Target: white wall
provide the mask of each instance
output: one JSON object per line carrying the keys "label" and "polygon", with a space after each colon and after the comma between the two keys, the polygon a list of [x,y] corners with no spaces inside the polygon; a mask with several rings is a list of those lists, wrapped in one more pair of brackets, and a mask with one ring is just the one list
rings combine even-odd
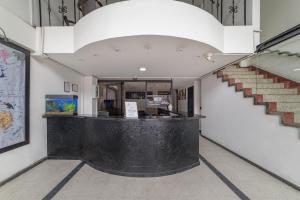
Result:
{"label": "white wall", "polygon": [[178,100],[178,112],[185,112],[186,114],[187,110],[187,98],[186,96],[186,100]]}
{"label": "white wall", "polygon": [[253,26],[235,26],[233,27],[229,26],[225,26],[224,29],[224,49],[223,51],[227,53],[244,53],[246,54],[250,52],[253,52],[253,50],[259,42],[260,41],[254,40],[254,30]]}
{"label": "white wall", "polygon": [[98,112],[97,103],[96,92],[96,88],[98,83],[98,79],[96,77],[90,76],[84,76],[83,79],[83,91],[82,96],[83,106],[82,113],[88,115],[96,115]]}
{"label": "white wall", "polygon": [[254,106],[252,98],[244,98],[242,92],[236,93],[234,87],[228,87],[228,83],[216,78],[216,75],[212,75],[202,80],[201,84],[202,112],[207,118],[202,120],[202,133],[207,137],[217,142],[244,157],[266,169],[299,186],[300,186],[300,173],[299,169],[300,163],[300,137],[299,139],[300,130],[296,128],[283,126],[280,123],[280,118],[277,116],[265,115],[265,106]]}
{"label": "white wall", "polygon": [[[47,156],[46,129],[46,119],[41,118],[45,110],[45,94],[64,94],[64,81],[67,81],[78,84],[79,88],[79,92],[74,94],[79,95],[79,105],[81,101],[82,81],[82,76],[79,74],[59,64],[48,59],[41,60],[31,57],[30,84],[30,142],[29,144],[7,152],[0,154],[0,182],[37,161]],[[0,26],[4,28],[10,41],[13,41],[34,52],[36,48],[36,41],[37,31],[4,8],[0,7]],[[79,112],[81,111],[79,107]]]}
{"label": "white wall", "polygon": [[[0,0],[0,5],[21,19],[28,24],[32,24],[32,0]],[[5,19],[10,19],[8,18],[7,18]]]}
{"label": "white wall", "polygon": [[[3,28],[8,38],[13,41],[24,47],[28,48],[31,50],[35,50],[36,46],[36,31],[34,28],[27,24],[21,19],[5,8],[0,5],[0,27]],[[1,37],[2,36],[2,32],[0,32]]]}
{"label": "white wall", "polygon": [[194,83],[194,114],[200,114],[201,110],[200,108],[201,106],[201,81],[199,80],[195,80]]}
{"label": "white wall", "polygon": [[[17,172],[37,161],[47,156],[47,134],[46,119],[41,118],[45,111],[45,94],[64,94],[64,81],[68,81],[79,85],[79,93],[66,93],[69,94],[80,95],[82,76],[79,74],[48,59],[40,60],[35,58],[31,58],[30,103],[30,144],[7,152],[0,155],[0,182]],[[79,105],[81,100],[79,99]]]}
{"label": "white wall", "polygon": [[300,24],[300,11],[299,13],[300,1],[298,0],[261,0],[261,26],[262,32],[261,36],[262,42],[275,36],[299,24]]}

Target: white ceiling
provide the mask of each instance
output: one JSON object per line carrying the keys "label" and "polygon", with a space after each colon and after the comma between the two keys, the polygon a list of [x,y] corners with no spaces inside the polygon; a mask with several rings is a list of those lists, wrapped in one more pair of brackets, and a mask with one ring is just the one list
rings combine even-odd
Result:
{"label": "white ceiling", "polygon": [[[163,36],[131,36],[111,39],[98,42],[84,47],[73,54],[48,54],[51,58],[85,75],[93,75],[99,78],[126,79],[137,77],[142,79],[151,78],[156,78],[160,79],[167,78],[173,78],[178,85],[174,85],[174,88],[184,84],[189,84],[194,80],[205,74],[245,56],[246,55],[221,55],[217,50],[210,46],[202,43],[190,40],[179,38]],[[207,53],[218,53],[212,57],[213,62],[209,62],[206,58]],[[147,72],[140,72],[138,67],[147,67]]]}

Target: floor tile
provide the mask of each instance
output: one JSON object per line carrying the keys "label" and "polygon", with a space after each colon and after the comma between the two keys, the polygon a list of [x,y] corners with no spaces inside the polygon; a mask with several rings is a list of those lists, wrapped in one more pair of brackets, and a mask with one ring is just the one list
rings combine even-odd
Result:
{"label": "floor tile", "polygon": [[261,199],[265,200],[272,199],[296,200],[300,199],[300,192],[294,189],[282,182],[261,170],[251,165],[245,161],[239,158],[233,154],[203,138],[200,138],[200,154],[206,159],[225,176],[237,187],[247,195],[251,199]]}
{"label": "floor tile", "polygon": [[100,172],[86,165],[76,174],[54,198],[63,200],[87,199],[91,200],[95,199],[102,200],[169,200],[181,200],[218,199],[233,200],[238,198],[216,175],[211,172],[207,166],[201,163],[201,165],[185,172],[174,175],[152,178],[137,178],[117,176]]}
{"label": "floor tile", "polygon": [[78,165],[80,161],[68,160],[47,160],[42,163],[8,183],[0,187],[0,200],[41,200],[45,196],[73,169]]}

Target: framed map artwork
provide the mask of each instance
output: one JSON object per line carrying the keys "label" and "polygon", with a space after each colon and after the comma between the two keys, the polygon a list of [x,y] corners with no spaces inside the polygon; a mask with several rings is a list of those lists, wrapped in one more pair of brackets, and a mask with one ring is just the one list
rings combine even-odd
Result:
{"label": "framed map artwork", "polygon": [[29,51],[9,42],[6,42],[0,38],[0,153],[5,152],[29,143],[29,94],[30,60],[30,53]]}

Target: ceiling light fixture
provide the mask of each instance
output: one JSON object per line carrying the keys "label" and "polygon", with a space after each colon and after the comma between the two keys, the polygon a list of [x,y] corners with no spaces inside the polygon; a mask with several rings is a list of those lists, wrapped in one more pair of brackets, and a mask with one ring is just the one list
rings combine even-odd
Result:
{"label": "ceiling light fixture", "polygon": [[118,52],[122,51],[120,49],[116,48],[113,50],[118,53]]}
{"label": "ceiling light fixture", "polygon": [[204,55],[204,57],[207,61],[212,62],[216,62],[213,60],[213,56],[244,56],[242,57],[247,56],[247,54],[239,53],[208,53]]}
{"label": "ceiling light fixture", "polygon": [[147,71],[147,68],[145,67],[141,67],[140,66],[139,71],[143,72]]}
{"label": "ceiling light fixture", "polygon": [[214,60],[212,60],[212,58],[213,54],[211,53],[209,53],[205,55],[205,59],[210,62],[214,62]]}
{"label": "ceiling light fixture", "polygon": [[296,71],[294,72],[299,71],[300,71],[300,68],[297,68],[292,71]]}
{"label": "ceiling light fixture", "polygon": [[149,50],[151,49],[151,46],[149,44],[145,44],[147,45],[144,45],[144,49]]}
{"label": "ceiling light fixture", "polygon": [[179,47],[175,50],[178,52],[183,52],[184,47],[183,49],[183,47]]}

